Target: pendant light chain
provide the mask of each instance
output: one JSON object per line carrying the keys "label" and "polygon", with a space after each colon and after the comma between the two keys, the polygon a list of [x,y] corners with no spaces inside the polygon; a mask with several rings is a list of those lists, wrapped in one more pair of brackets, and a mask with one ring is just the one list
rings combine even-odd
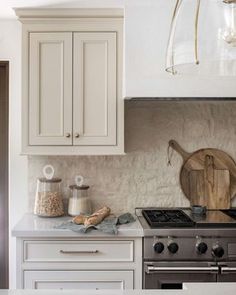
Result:
{"label": "pendant light chain", "polygon": [[195,62],[198,66],[199,63],[198,54],[198,29],[199,19],[199,15],[201,0],[197,0],[196,14],[195,17]]}

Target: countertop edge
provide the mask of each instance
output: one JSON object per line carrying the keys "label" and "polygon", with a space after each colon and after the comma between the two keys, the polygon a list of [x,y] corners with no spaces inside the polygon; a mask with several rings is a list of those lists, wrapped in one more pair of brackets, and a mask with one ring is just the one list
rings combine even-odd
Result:
{"label": "countertop edge", "polygon": [[86,238],[105,238],[109,239],[124,238],[140,238],[144,236],[143,229],[138,219],[135,220],[135,222],[118,226],[118,234],[112,234],[104,233],[95,229],[90,232],[85,234],[72,231],[68,229],[57,229],[53,227],[70,219],[70,217],[54,218],[56,219],[48,218],[43,218],[36,216],[31,213],[26,213],[21,219],[13,228],[11,232],[11,236],[18,238]]}

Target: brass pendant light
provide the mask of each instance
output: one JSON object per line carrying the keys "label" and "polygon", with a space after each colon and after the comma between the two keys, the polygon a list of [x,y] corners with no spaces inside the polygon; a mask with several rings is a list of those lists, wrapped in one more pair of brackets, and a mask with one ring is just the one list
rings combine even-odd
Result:
{"label": "brass pendant light", "polygon": [[166,58],[166,71],[172,74],[182,74],[208,76],[236,76],[236,0],[176,0],[172,17],[169,37]]}

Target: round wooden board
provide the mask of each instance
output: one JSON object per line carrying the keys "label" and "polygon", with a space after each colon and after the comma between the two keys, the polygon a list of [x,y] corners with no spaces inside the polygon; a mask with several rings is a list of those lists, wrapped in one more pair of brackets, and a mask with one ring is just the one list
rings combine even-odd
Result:
{"label": "round wooden board", "polygon": [[214,163],[215,169],[224,170],[229,170],[230,174],[230,195],[232,200],[236,194],[236,163],[228,154],[223,151],[217,149],[209,148],[201,149],[189,155],[189,156],[184,162],[181,168],[180,175],[180,183],[182,190],[187,198],[191,200],[189,188],[190,190],[189,175],[190,171],[195,170],[204,170],[205,161],[205,157],[208,155],[214,157]]}

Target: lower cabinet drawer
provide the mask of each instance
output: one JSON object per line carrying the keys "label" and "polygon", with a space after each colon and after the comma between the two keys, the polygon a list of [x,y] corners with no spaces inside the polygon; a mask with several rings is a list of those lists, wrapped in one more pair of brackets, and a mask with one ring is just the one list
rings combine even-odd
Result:
{"label": "lower cabinet drawer", "polygon": [[92,289],[96,290],[103,289],[133,289],[133,271],[24,271],[24,289]]}
{"label": "lower cabinet drawer", "polygon": [[24,241],[24,262],[40,262],[38,263],[49,262],[54,263],[61,262],[93,262],[132,262],[134,253],[133,252],[134,244],[133,246],[133,241],[126,241],[122,240],[118,241],[56,241],[50,240],[48,241]]}

